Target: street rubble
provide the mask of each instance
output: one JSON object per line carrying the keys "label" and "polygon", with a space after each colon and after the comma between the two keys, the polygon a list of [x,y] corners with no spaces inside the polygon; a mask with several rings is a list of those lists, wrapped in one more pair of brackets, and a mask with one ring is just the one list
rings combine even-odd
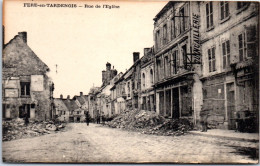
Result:
{"label": "street rubble", "polygon": [[24,120],[19,118],[16,119],[3,121],[2,124],[3,134],[2,141],[7,141],[24,138],[34,137],[43,135],[48,134],[55,133],[55,132],[64,130],[64,129],[66,125],[65,124],[55,123],[52,121],[40,121],[42,122],[36,121],[29,121],[31,122],[27,125],[25,125]]}
{"label": "street rubble", "polygon": [[116,128],[120,128],[128,130],[142,132],[140,133],[147,134],[163,135],[168,136],[176,136],[185,134],[188,131],[193,129],[193,125],[190,119],[186,118],[174,119],[167,119],[162,116],[159,115],[152,111],[136,110],[125,110],[127,111],[123,112],[117,116],[111,121],[106,123],[109,127]]}

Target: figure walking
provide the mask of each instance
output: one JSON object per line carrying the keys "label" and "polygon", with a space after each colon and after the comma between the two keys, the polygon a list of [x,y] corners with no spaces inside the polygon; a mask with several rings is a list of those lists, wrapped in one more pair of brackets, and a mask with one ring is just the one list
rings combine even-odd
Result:
{"label": "figure walking", "polygon": [[29,120],[27,112],[25,115],[25,120],[24,118],[25,122],[26,127],[29,123]]}
{"label": "figure walking", "polygon": [[89,126],[90,118],[89,112],[87,110],[86,115],[86,120],[87,126]]}
{"label": "figure walking", "polygon": [[101,114],[97,113],[97,124],[100,124],[100,115]]}
{"label": "figure walking", "polygon": [[208,110],[206,110],[202,105],[202,108],[200,112],[200,122],[202,127],[202,131],[200,132],[207,132],[208,124],[207,120],[208,118]]}

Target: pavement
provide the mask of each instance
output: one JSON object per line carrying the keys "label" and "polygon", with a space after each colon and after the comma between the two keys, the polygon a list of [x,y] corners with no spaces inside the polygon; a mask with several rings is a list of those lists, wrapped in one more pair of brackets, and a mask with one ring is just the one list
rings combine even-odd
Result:
{"label": "pavement", "polygon": [[46,162],[51,163],[133,163],[176,163],[180,164],[187,163],[201,163],[206,164],[211,163],[239,164],[258,163],[259,157],[259,142],[243,141],[211,137],[206,137],[201,135],[187,134],[180,136],[162,136],[143,134],[136,132],[129,131],[93,124],[87,125],[83,123],[73,123],[67,125],[64,132],[54,133],[32,138],[25,138],[17,140],[7,141],[2,143],[2,153],[3,161],[9,163],[42,163]]}
{"label": "pavement", "polygon": [[236,140],[243,141],[259,142],[259,133],[246,133],[236,132],[235,130],[211,129],[206,132],[196,131],[189,131],[189,133],[196,135],[198,135],[210,137],[216,137],[226,139]]}

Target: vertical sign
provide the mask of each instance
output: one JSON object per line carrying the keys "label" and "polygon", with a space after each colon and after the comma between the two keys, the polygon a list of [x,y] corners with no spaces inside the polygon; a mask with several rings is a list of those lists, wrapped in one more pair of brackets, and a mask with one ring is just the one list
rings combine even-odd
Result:
{"label": "vertical sign", "polygon": [[200,39],[199,32],[199,15],[194,13],[192,15],[192,49],[193,63],[198,64],[200,63],[200,57],[201,59],[200,50],[200,42],[199,37]]}

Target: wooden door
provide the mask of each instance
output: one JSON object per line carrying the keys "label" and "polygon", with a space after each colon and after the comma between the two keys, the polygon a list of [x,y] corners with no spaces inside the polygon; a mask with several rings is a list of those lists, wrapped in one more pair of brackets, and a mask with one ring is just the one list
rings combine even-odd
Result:
{"label": "wooden door", "polygon": [[234,116],[235,108],[235,98],[234,83],[230,83],[226,85],[226,89],[227,103],[227,108],[228,120],[229,124],[228,127],[230,130],[235,129],[235,114]]}

